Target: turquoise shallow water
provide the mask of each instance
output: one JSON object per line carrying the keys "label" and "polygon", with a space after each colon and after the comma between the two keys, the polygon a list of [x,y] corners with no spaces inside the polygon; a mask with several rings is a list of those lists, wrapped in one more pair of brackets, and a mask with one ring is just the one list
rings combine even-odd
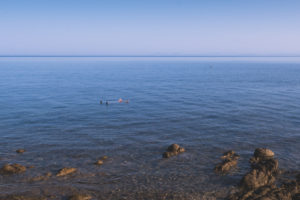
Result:
{"label": "turquoise shallow water", "polygon": [[[133,197],[132,195],[146,196],[150,193],[174,192],[183,198],[191,195],[196,198],[222,196],[222,191],[233,185],[237,184],[241,177],[248,169],[248,160],[256,147],[267,147],[273,150],[279,160],[280,167],[289,170],[299,170],[300,158],[300,61],[294,58],[255,58],[125,58],[0,58],[0,165],[17,162],[26,165],[32,165],[36,167],[21,175],[0,178],[0,193],[9,193],[19,191],[39,193],[44,190],[49,190],[63,196],[57,185],[65,189],[65,193],[73,189],[81,189],[94,192],[105,198]],[[242,156],[238,168],[230,176],[219,176],[214,174],[213,167],[219,160],[221,153],[232,148]],[[54,172],[65,166],[71,166],[80,169],[77,174],[67,179],[51,179],[46,182],[28,183],[28,179],[49,171]],[[186,148],[187,152],[167,160],[161,159],[161,154],[168,145],[176,142]],[[117,99],[130,99],[129,104],[120,104],[100,105],[98,100]],[[93,165],[94,160],[104,155],[109,155],[109,160],[100,168]],[[17,148],[24,148],[28,151],[21,156],[14,153]]]}

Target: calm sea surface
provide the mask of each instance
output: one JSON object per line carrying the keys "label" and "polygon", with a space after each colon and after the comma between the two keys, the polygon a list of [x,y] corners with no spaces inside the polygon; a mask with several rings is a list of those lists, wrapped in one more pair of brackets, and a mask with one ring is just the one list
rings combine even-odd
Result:
{"label": "calm sea surface", "polygon": [[[162,197],[160,195],[172,195],[176,199],[205,199],[223,198],[227,190],[238,183],[243,174],[249,170],[248,161],[256,147],[266,147],[272,149],[279,160],[280,167],[287,170],[299,170],[300,162],[300,59],[290,58],[126,58],[0,58],[0,166],[9,163],[18,163],[28,166],[36,166],[23,174],[11,176],[0,176],[0,193],[30,192],[37,194],[56,195],[57,200],[73,191],[86,191],[101,199],[125,199]],[[232,149],[241,155],[238,168],[229,175],[223,176],[214,174],[213,168],[220,161],[219,157],[225,151]],[[53,177],[46,181],[28,181],[33,177],[49,172],[56,173],[61,167],[77,167],[79,172],[69,177],[63,178]],[[177,143],[186,148],[186,152],[170,159],[162,159],[161,153],[172,143]],[[98,104],[100,100],[116,100],[120,98],[129,99],[129,104],[112,103],[107,106]],[[110,158],[100,167],[93,164],[99,157],[106,155]],[[24,148],[28,151],[22,155],[16,154],[15,149]]]}

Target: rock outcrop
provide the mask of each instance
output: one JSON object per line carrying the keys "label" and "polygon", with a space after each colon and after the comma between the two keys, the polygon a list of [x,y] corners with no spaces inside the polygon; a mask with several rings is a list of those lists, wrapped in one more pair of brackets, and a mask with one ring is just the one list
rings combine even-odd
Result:
{"label": "rock outcrop", "polygon": [[275,153],[268,149],[263,148],[259,148],[255,150],[254,155],[250,160],[251,165],[251,169],[242,179],[239,185],[238,192],[235,193],[229,196],[228,199],[233,200],[294,200],[298,198],[300,190],[300,179],[287,181],[282,183],[278,188],[275,183],[276,179],[279,174],[278,164],[278,160],[274,158]]}
{"label": "rock outcrop", "polygon": [[237,154],[232,150],[225,152],[221,158],[223,161],[221,163],[217,164],[215,168],[215,172],[225,174],[223,173],[227,173],[233,168],[237,166],[238,160],[240,156]]}
{"label": "rock outcrop", "polygon": [[181,148],[178,144],[173,144],[168,147],[166,152],[164,152],[162,156],[164,157],[162,158],[168,158],[172,156],[178,155],[180,153],[185,152],[185,150],[182,146]]}

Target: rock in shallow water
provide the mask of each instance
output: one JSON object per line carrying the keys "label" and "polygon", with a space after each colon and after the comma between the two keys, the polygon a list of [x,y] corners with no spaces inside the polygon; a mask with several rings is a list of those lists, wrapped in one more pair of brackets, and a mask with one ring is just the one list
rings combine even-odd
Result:
{"label": "rock in shallow water", "polygon": [[275,183],[277,177],[279,173],[278,165],[278,161],[273,158],[274,154],[271,150],[267,149],[259,148],[255,150],[254,155],[250,160],[251,166],[251,171],[246,174],[242,179],[239,186],[239,191],[229,196],[228,199],[233,200],[296,200],[298,195],[300,191],[300,181],[296,180],[293,180],[282,183],[278,188]]}
{"label": "rock in shallow water", "polygon": [[255,148],[254,157],[258,158],[273,157],[274,157],[275,153],[274,155],[274,152],[269,149],[265,148],[257,148],[256,150]]}
{"label": "rock in shallow water", "polygon": [[169,158],[169,157],[177,155],[177,154],[185,152],[185,149],[181,147],[177,144],[173,144],[168,147],[166,152],[164,152],[162,156],[164,157],[162,158]]}
{"label": "rock in shallow water", "polygon": [[179,150],[180,146],[177,144],[174,144],[170,145],[167,149],[167,151],[171,152],[175,152],[173,151],[177,152]]}
{"label": "rock in shallow water", "polygon": [[26,167],[19,164],[7,164],[3,166],[0,170],[0,174],[5,174],[9,175],[12,174],[21,173],[26,171]]}
{"label": "rock in shallow water", "polygon": [[61,176],[65,176],[72,173],[76,172],[78,170],[75,168],[70,168],[67,167],[63,168],[55,175],[59,177]]}
{"label": "rock in shallow water", "polygon": [[278,162],[277,160],[272,158],[272,159],[265,160],[261,160],[258,162],[254,164],[252,162],[252,170],[244,176],[241,182],[241,187],[242,187],[247,190],[255,189],[262,186],[269,185],[274,183],[278,174]]}
{"label": "rock in shallow water", "polygon": [[237,154],[232,150],[225,152],[221,158],[221,159],[224,160],[215,167],[215,172],[220,173],[228,173],[231,169],[237,165],[238,161],[238,160],[240,156]]}

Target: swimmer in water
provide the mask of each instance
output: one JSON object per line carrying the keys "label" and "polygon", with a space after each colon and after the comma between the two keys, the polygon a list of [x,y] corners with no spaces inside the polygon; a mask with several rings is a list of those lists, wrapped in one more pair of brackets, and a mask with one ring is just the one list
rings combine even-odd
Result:
{"label": "swimmer in water", "polygon": [[[124,100],[121,98],[116,101],[115,99],[115,101],[111,100],[113,101],[106,100],[105,103],[107,105],[110,103],[124,103],[128,104],[129,102],[129,100]],[[100,104],[104,104],[104,101],[102,100],[100,100]]]}

